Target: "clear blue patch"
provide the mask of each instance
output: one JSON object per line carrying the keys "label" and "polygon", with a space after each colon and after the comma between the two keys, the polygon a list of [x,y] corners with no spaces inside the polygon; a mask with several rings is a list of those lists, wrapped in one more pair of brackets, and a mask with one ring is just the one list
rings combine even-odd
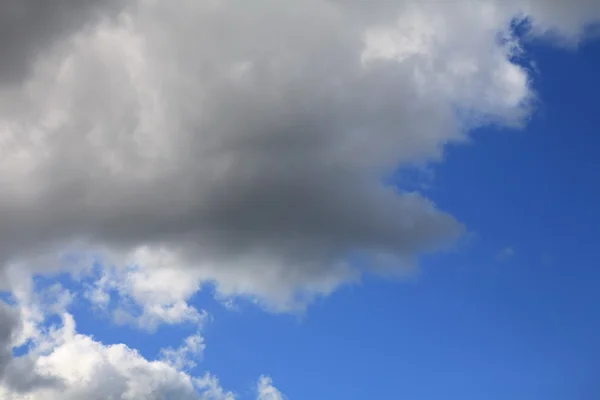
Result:
{"label": "clear blue patch", "polygon": [[13,295],[9,292],[0,291],[0,302],[3,302],[9,305],[16,305],[16,303]]}
{"label": "clear blue patch", "polygon": [[12,350],[12,355],[15,357],[21,357],[27,355],[32,347],[32,343],[29,341],[24,344],[20,346],[14,347]]}

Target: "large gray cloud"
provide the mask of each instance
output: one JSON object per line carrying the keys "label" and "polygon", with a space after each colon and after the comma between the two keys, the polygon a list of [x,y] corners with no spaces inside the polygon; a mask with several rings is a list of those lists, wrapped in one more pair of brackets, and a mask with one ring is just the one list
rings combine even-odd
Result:
{"label": "large gray cloud", "polygon": [[0,380],[3,378],[7,367],[12,358],[11,348],[10,348],[13,332],[18,323],[18,319],[14,315],[3,303],[0,303]]}
{"label": "large gray cloud", "polygon": [[59,0],[55,1],[35,0],[3,0],[0,4],[0,60],[0,84],[19,83],[26,77],[32,64],[39,55],[44,52],[56,42],[75,31],[85,28],[89,24],[93,24],[99,19],[113,16],[120,9],[119,0]]}
{"label": "large gray cloud", "polygon": [[[252,294],[265,299],[273,307],[289,308],[304,301],[296,296],[326,293],[359,273],[344,262],[350,253],[361,252],[374,270],[394,273],[411,264],[419,253],[437,248],[457,238],[463,230],[461,224],[418,193],[398,193],[381,185],[380,178],[397,166],[440,159],[445,144],[465,140],[468,128],[483,123],[519,124],[527,114],[531,92],[526,71],[510,61],[517,44],[513,39],[500,46],[497,33],[505,32],[512,18],[523,12],[533,16],[537,27],[554,27],[573,36],[598,14],[580,12],[597,6],[583,2],[571,25],[559,25],[555,7],[539,2],[446,2],[394,1],[364,3],[317,0],[285,3],[278,1],[170,1],[132,0],[117,18],[93,20],[88,12],[56,12],[67,20],[47,27],[62,38],[53,42],[53,52],[37,53],[25,82],[0,89],[0,263],[13,266],[39,255],[57,253],[76,243],[158,268],[182,267],[196,279],[215,281],[222,294]],[[21,37],[1,46],[22,47],[25,55],[47,45],[48,34]],[[96,21],[85,30],[64,30],[81,20]]]}

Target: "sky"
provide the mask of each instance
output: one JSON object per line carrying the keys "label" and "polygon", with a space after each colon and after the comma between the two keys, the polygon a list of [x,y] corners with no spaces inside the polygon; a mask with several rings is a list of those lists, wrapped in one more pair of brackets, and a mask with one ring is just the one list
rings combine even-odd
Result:
{"label": "sky", "polygon": [[67,0],[59,3],[23,0],[0,4],[0,86],[0,400],[164,400],[402,399],[413,400],[590,400],[600,398],[599,257],[594,247],[600,216],[600,192],[596,98],[600,82],[599,6],[595,1],[487,0],[351,2],[318,0],[300,2],[221,0]]}

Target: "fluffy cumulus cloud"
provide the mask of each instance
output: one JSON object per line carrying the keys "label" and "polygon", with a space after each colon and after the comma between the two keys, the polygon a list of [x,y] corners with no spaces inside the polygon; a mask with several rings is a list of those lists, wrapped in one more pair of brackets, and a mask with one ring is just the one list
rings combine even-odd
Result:
{"label": "fluffy cumulus cloud", "polygon": [[[70,314],[63,314],[63,323],[60,328],[51,330],[38,341],[32,370],[54,378],[54,384],[37,387],[31,387],[26,391],[13,391],[10,386],[0,386],[0,398],[10,400],[67,399],[71,400],[90,399],[118,399],[139,400],[154,399],[225,400],[234,398],[233,394],[224,391],[213,376],[207,375],[196,378],[189,375],[168,361],[151,361],[144,358],[135,350],[123,345],[104,345],[87,336],[76,333],[73,319]],[[22,374],[30,374],[28,369]]]}
{"label": "fluffy cumulus cloud", "polygon": [[[287,310],[304,306],[315,295],[329,293],[340,284],[358,279],[365,269],[392,274],[413,265],[417,256],[450,243],[464,230],[461,224],[419,193],[393,190],[381,185],[381,177],[398,167],[440,159],[445,144],[465,140],[469,129],[482,123],[520,124],[527,115],[533,98],[526,70],[512,61],[520,48],[509,27],[514,18],[530,18],[533,33],[551,32],[577,41],[599,12],[596,3],[583,0],[564,9],[562,3],[531,0],[432,2],[420,1],[350,2],[323,0],[284,3],[277,1],[108,0],[66,1],[55,5],[31,0],[3,2],[0,15],[10,23],[2,24],[3,64],[0,85],[0,264],[5,272],[27,268],[39,271],[61,266],[56,256],[67,250],[87,249],[103,256],[105,263],[130,268],[142,263],[188,274],[193,288],[212,281],[221,297],[246,295],[275,310]],[[178,302],[169,309],[149,305],[147,325],[159,320],[199,317]],[[347,260],[352,254],[362,255],[361,270]]]}
{"label": "fluffy cumulus cloud", "polygon": [[[466,228],[420,193],[388,188],[381,179],[398,168],[440,161],[446,144],[468,141],[468,131],[483,124],[521,125],[530,113],[535,98],[527,70],[516,61],[523,49],[510,28],[515,20],[529,22],[529,33],[574,45],[584,39],[600,16],[600,2],[531,0],[382,1],[168,0],[10,0],[0,3],[0,213],[0,290],[10,290],[20,305],[0,307],[0,399],[177,398],[228,399],[234,396],[220,388],[215,377],[194,378],[185,372],[191,355],[200,355],[205,345],[200,334],[163,352],[161,360],[151,361],[123,345],[107,346],[77,332],[67,306],[73,295],[56,286],[40,299],[27,285],[31,274],[48,274],[67,271],[86,284],[82,296],[100,310],[109,310],[115,320],[151,330],[162,324],[193,323],[200,328],[207,315],[189,304],[189,299],[208,282],[218,297],[228,301],[242,295],[273,311],[295,310],[368,272],[395,276],[414,266],[419,255],[451,244]],[[266,377],[257,384],[260,399],[283,399]],[[48,312],[61,316],[63,323],[54,330],[39,329]],[[35,350],[15,359],[10,348],[27,343]],[[31,370],[30,380],[18,382],[16,370]]]}
{"label": "fluffy cumulus cloud", "polygon": [[[217,377],[206,372],[196,376],[190,373],[201,359],[205,344],[200,333],[186,337],[178,348],[165,347],[154,360],[145,358],[138,351],[123,344],[104,344],[87,335],[78,332],[73,314],[69,311],[72,297],[70,293],[57,283],[42,290],[32,291],[26,288],[16,290],[9,305],[0,301],[0,400],[104,400],[108,399],[135,400],[160,400],[171,399],[194,400],[235,400],[239,396],[222,388]],[[281,396],[268,377],[262,376],[257,384],[259,396]],[[14,356],[11,349],[27,347],[26,355]],[[262,399],[279,399],[283,397],[258,397]]]}
{"label": "fluffy cumulus cloud", "polygon": [[261,376],[258,382],[257,389],[258,393],[257,400],[285,400],[286,398],[278,389],[273,386],[272,378],[265,376]]}

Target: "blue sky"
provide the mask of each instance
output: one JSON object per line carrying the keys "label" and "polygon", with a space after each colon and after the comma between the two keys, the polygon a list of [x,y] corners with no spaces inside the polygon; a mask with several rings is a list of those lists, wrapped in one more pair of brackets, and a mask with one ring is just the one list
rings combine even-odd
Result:
{"label": "blue sky", "polygon": [[[403,284],[368,278],[362,286],[345,289],[311,307],[304,319],[274,317],[255,312],[219,315],[207,334],[211,344],[204,363],[236,388],[268,366],[289,398],[320,399],[334,398],[465,399],[592,399],[600,395],[599,372],[600,294],[596,288],[600,275],[598,254],[594,244],[600,219],[600,202],[598,114],[595,99],[600,83],[600,42],[584,44],[576,53],[542,44],[531,45],[530,55],[539,70],[534,84],[539,93],[539,107],[525,131],[481,129],[470,144],[449,148],[442,164],[436,166],[431,199],[464,222],[475,237],[456,251],[427,257],[418,276]],[[514,255],[500,261],[497,256],[507,247],[514,249]],[[240,362],[233,372],[228,366],[241,356],[252,363]],[[233,333],[239,330],[244,332],[243,338]]]}
{"label": "blue sky", "polygon": [[[175,9],[159,1],[123,11],[126,18],[91,26],[90,32],[67,31],[67,25],[40,27],[60,33],[55,56],[32,55],[32,71],[20,82],[0,62],[0,104],[11,110],[0,114],[0,181],[7,189],[0,203],[0,266],[0,400],[80,399],[167,400],[401,399],[406,400],[591,400],[600,398],[600,290],[600,259],[595,246],[600,218],[600,144],[597,93],[600,86],[600,40],[583,36],[579,30],[600,18],[600,8],[580,1],[571,10],[538,2],[491,2],[489,10],[458,0],[455,8],[445,5],[390,9],[400,12],[399,25],[380,30],[389,21],[376,8],[361,10],[364,21],[350,8],[311,3],[291,14],[267,2],[240,14],[234,0],[219,10],[194,8],[178,0]],[[527,3],[532,37],[511,35],[514,19]],[[399,170],[384,182],[397,188],[395,195],[367,179],[399,163]],[[469,125],[454,114],[457,109],[496,123]],[[50,46],[41,36],[17,41],[24,53],[38,51],[27,40]],[[243,27],[246,36],[224,34],[220,24]],[[86,10],[74,9],[67,18],[90,20]],[[374,257],[347,264],[355,250]],[[283,39],[264,34],[263,27],[280,32]],[[213,37],[197,45],[189,35]],[[30,370],[22,384],[13,376]],[[309,20],[315,27],[312,33],[302,28]],[[366,32],[358,45],[353,33]],[[559,37],[539,35],[547,28]],[[380,266],[378,255],[393,262]],[[499,44],[499,32],[509,39]]]}
{"label": "blue sky", "polygon": [[[600,84],[600,44],[594,41],[573,52],[541,44],[531,46],[531,55],[539,70],[534,82],[540,98],[539,108],[525,131],[481,129],[469,145],[449,148],[443,163],[437,166],[431,196],[439,206],[461,219],[475,236],[457,251],[426,258],[418,277],[401,284],[369,279],[361,286],[345,289],[311,307],[303,319],[272,317],[257,312],[218,315],[208,333],[212,349],[207,350],[205,364],[237,388],[268,365],[289,398],[401,398],[423,400],[439,398],[486,399],[593,399],[599,394],[600,316],[595,308],[600,304],[598,258],[594,243],[600,217],[600,182],[597,177],[600,140],[597,134],[598,116],[594,99]],[[507,247],[514,249],[514,255],[501,261],[497,256]],[[228,368],[241,355],[252,363],[240,363],[235,372]],[[231,332],[240,330],[246,333],[243,338]]]}

